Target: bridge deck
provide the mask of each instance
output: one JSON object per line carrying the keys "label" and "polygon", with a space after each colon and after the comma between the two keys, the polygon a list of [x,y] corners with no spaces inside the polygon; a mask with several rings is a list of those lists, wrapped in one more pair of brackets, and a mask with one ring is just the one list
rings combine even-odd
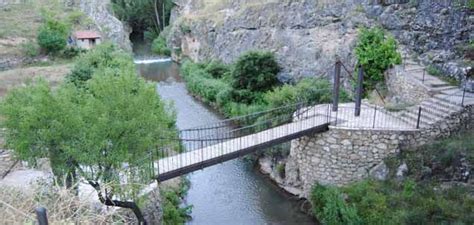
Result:
{"label": "bridge deck", "polygon": [[313,132],[321,132],[327,130],[330,122],[326,115],[322,114],[308,119],[293,122],[270,129],[246,136],[240,137],[195,150],[160,159],[157,163],[158,171],[158,181],[163,181],[216,164],[224,162],[273,145],[283,143],[303,136]]}

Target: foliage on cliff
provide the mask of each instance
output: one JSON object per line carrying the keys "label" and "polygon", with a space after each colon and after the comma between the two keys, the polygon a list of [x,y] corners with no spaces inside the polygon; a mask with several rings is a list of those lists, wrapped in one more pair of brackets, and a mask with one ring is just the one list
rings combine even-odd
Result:
{"label": "foliage on cliff", "polygon": [[401,63],[401,56],[397,51],[397,43],[393,37],[385,35],[384,31],[379,28],[372,28],[370,29],[362,28],[359,33],[359,37],[355,51],[359,63],[363,66],[365,74],[364,79],[364,88],[366,91],[375,89],[376,85],[384,82],[384,72],[391,66]]}
{"label": "foliage on cliff", "polygon": [[466,132],[464,135],[441,141],[420,148],[415,151],[406,152],[402,156],[403,160],[407,162],[409,170],[408,177],[403,181],[392,179],[385,181],[366,180],[341,188],[316,184],[313,188],[311,195],[314,215],[322,222],[326,224],[470,224],[474,223],[474,196],[472,196],[472,187],[461,178],[456,176],[456,166],[462,165],[461,161],[466,161],[470,164],[474,163],[473,150],[474,132]]}

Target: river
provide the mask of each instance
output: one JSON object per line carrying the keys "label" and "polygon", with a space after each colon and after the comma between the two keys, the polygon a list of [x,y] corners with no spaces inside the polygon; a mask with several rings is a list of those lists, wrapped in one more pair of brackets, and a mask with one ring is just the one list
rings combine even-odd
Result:
{"label": "river", "polygon": [[[288,195],[282,191],[256,169],[253,164],[242,159],[236,159],[195,172],[188,175],[191,185],[183,204],[193,205],[192,218],[187,224],[196,225],[258,225],[262,224],[287,225],[297,225],[314,224],[312,218],[300,212],[298,204]],[[224,118],[208,107],[195,99],[187,91],[185,85],[179,75],[179,66],[169,60],[160,60],[152,61],[136,60],[137,66],[140,75],[149,80],[156,81],[158,93],[164,101],[172,101],[177,112],[177,125],[180,129],[184,129],[218,121]]]}

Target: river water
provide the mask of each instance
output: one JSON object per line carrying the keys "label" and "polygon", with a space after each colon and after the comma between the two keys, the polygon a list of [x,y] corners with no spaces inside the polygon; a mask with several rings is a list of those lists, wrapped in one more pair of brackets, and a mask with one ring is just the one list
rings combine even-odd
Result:
{"label": "river water", "polygon": [[[258,225],[262,224],[287,225],[297,225],[314,224],[313,220],[308,216],[300,212],[298,204],[291,197],[284,193],[268,179],[257,171],[252,164],[242,159],[236,159],[220,164],[187,175],[192,184],[185,199],[185,204],[193,205],[192,218],[187,224],[198,225]],[[179,66],[168,60],[160,60],[152,61],[136,60],[137,66],[140,75],[149,80],[156,81],[158,93],[164,100],[173,102],[177,113],[177,125],[181,130],[209,123],[213,123],[224,119],[208,107],[195,99],[188,93],[182,80],[179,75]]]}

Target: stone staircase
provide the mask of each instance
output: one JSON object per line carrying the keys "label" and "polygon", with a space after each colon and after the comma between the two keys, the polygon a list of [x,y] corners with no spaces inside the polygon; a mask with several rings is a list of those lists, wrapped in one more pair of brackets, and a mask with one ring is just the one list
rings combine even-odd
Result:
{"label": "stone staircase", "polygon": [[426,89],[431,97],[426,99],[417,105],[409,107],[402,111],[396,112],[389,112],[385,109],[382,110],[385,112],[394,115],[411,126],[416,127],[418,122],[418,117],[421,109],[419,128],[428,128],[434,124],[443,120],[444,120],[452,115],[461,111],[466,107],[474,104],[474,93],[466,92],[462,89],[452,85],[438,78],[427,73],[425,67],[422,66],[412,61],[407,61],[404,67],[404,75],[414,83]]}

